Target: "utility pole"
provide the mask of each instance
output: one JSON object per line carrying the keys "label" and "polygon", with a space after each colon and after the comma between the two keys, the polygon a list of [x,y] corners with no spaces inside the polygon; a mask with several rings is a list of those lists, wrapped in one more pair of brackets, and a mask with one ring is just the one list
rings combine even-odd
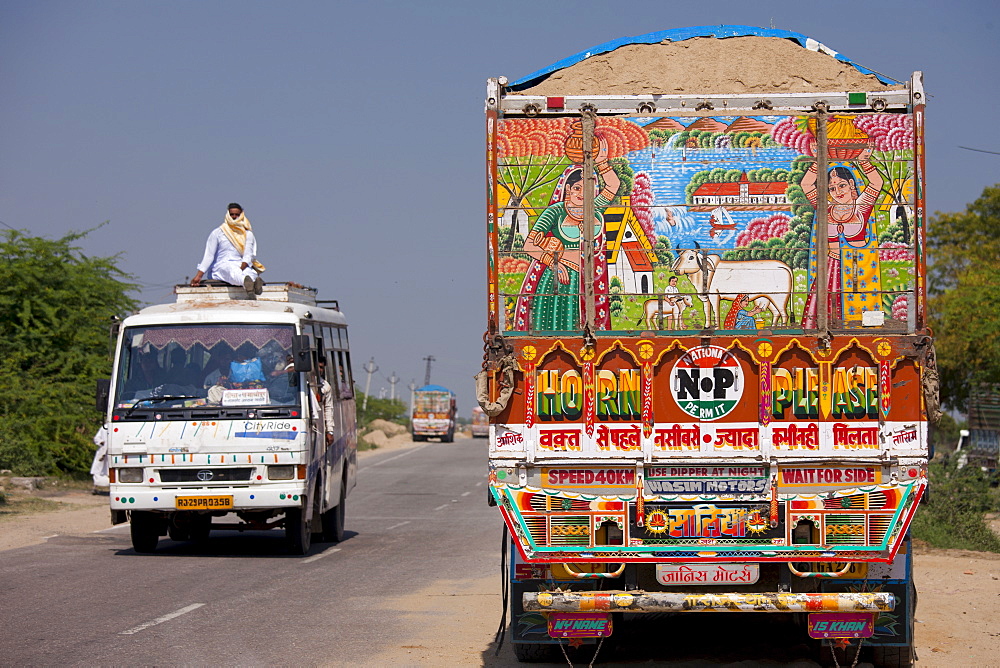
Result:
{"label": "utility pole", "polygon": [[408,388],[410,391],[410,400],[409,404],[410,410],[410,417],[412,421],[414,409],[414,394],[416,387],[415,380],[410,379],[412,381],[408,384]]}
{"label": "utility pole", "polygon": [[366,410],[369,393],[371,377],[379,368],[375,363],[374,357],[373,357],[362,367],[367,373],[367,377],[365,389],[365,398],[363,402],[362,411]]}
{"label": "utility pole", "polygon": [[391,388],[390,395],[390,400],[395,401],[395,387],[397,383],[401,380],[393,371],[391,375],[387,380],[390,384]]}
{"label": "utility pole", "polygon": [[431,356],[428,356],[422,359],[427,362],[426,368],[425,379],[424,385],[430,385],[431,369],[431,365],[433,361],[436,361],[435,357]]}

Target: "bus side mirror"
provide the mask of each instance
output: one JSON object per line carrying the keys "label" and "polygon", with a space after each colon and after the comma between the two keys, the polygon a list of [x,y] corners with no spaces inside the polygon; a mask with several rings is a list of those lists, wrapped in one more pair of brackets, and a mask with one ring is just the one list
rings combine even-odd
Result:
{"label": "bus side mirror", "polygon": [[292,337],[292,352],[294,363],[294,368],[296,372],[307,372],[312,370],[312,361],[310,340],[308,335],[296,335]]}
{"label": "bus side mirror", "polygon": [[96,383],[96,409],[102,413],[107,413],[110,394],[110,389],[111,383],[110,379],[98,379]]}

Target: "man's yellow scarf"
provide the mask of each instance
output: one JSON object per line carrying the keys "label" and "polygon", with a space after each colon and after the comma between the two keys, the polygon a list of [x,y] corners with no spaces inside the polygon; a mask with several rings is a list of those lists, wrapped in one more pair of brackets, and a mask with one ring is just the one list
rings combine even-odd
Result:
{"label": "man's yellow scarf", "polygon": [[[241,255],[245,252],[246,231],[252,231],[251,224],[243,212],[234,220],[227,211],[225,220],[221,227],[222,231],[230,241],[236,248]],[[259,273],[263,272],[266,268],[261,263],[254,259],[252,263],[253,268]]]}

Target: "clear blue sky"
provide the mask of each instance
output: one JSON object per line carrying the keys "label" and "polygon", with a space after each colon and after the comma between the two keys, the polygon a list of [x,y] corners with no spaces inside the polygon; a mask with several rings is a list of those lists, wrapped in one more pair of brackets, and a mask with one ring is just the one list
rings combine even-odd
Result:
{"label": "clear blue sky", "polygon": [[0,0],[0,222],[51,238],[111,221],[82,242],[88,254],[122,256],[121,267],[137,276],[144,302],[171,300],[171,286],[194,274],[208,232],[221,222],[226,202],[241,201],[254,225],[268,281],[292,280],[319,288],[321,298],[338,298],[351,326],[355,376],[364,384],[363,363],[373,356],[380,368],[371,382],[375,394],[394,370],[402,393],[411,379],[423,384],[425,355],[436,356],[431,381],[458,391],[462,415],[474,406],[472,377],[480,367],[485,314],[485,190],[483,101],[486,77],[506,75],[513,80],[600,42],[669,28],[727,23],[778,27],[809,35],[865,66],[901,80],[922,69],[928,94],[928,203],[931,211],[959,211],[1000,178],[1000,155],[962,150],[959,145],[1000,152],[1000,88],[996,83],[1000,6],[993,0],[828,1],[598,2],[435,0],[341,2]]}

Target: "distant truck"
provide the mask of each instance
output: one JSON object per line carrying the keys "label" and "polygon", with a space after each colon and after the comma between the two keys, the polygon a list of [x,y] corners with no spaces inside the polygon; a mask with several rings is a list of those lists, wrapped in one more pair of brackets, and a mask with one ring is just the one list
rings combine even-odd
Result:
{"label": "distant truck", "polygon": [[[486,353],[476,392],[491,421],[488,485],[510,536],[504,572],[510,604],[509,636],[520,661],[560,658],[559,643],[600,645],[630,614],[717,612],[789,614],[822,653],[849,665],[862,650],[879,666],[912,665],[915,591],[908,528],[927,484],[927,416],[938,411],[933,347],[925,316],[924,92],[921,73],[893,82],[797,32],[741,26],[713,26],[664,31],[596,46],[518,80],[489,79],[486,98],[488,287]],[[740,635],[738,616],[711,616],[720,638]]]}
{"label": "distant truck", "polygon": [[411,416],[412,437],[414,441],[425,441],[429,438],[440,438],[442,442],[453,442],[456,423],[456,395],[446,388],[436,385],[425,385],[415,390]]}
{"label": "distant truck", "polygon": [[[154,551],[161,535],[176,540],[206,540],[216,519],[233,518],[225,527],[256,530],[283,527],[289,551],[305,555],[315,535],[330,542],[343,539],[347,495],[357,482],[355,403],[349,388],[353,386],[346,319],[334,302],[318,302],[315,290],[290,284],[269,284],[255,301],[247,301],[244,289],[222,285],[176,286],[176,303],[150,306],[118,323],[112,378],[98,383],[98,404],[106,413],[110,467],[110,501],[113,524],[130,522],[132,547],[143,554]],[[321,360],[332,396],[332,423],[324,419],[323,403],[318,395]]]}
{"label": "distant truck", "polygon": [[473,438],[487,438],[489,435],[489,418],[485,413],[481,407],[477,406],[473,408],[471,423],[471,434]]}

